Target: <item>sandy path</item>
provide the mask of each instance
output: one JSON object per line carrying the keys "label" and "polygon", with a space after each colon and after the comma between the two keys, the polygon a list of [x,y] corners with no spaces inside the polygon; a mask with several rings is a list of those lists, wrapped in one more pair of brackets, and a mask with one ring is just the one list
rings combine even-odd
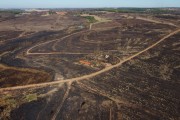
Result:
{"label": "sandy path", "polygon": [[69,94],[71,87],[72,82],[71,84],[71,82],[67,84],[67,89],[65,93],[62,101],[59,106],[58,106],[56,111],[54,115],[53,115],[51,120],[56,120],[56,118],[62,107],[64,103],[64,102],[67,98]]}
{"label": "sandy path", "polygon": [[[84,31],[76,32],[75,33],[65,36],[59,39],[56,39],[49,41],[38,44],[28,49],[26,53],[28,55],[37,55],[44,54],[42,55],[47,54],[55,54],[53,53],[59,54],[57,53],[62,54],[62,52],[56,52],[52,53],[54,52],[45,53],[41,53],[35,52],[37,53],[32,53],[31,50],[42,45],[56,41],[62,40],[66,38],[70,37],[77,34],[87,32],[88,30]],[[66,52],[66,54],[67,54],[67,53]],[[71,54],[72,54],[72,53],[71,52]]]}
{"label": "sandy path", "polygon": [[[27,88],[39,87],[53,85],[57,84],[62,83],[72,82],[82,80],[86,80],[101,74],[106,72],[112,69],[120,66],[124,63],[132,59],[145,52],[154,47],[168,38],[179,32],[180,32],[180,29],[178,29],[165,36],[155,43],[143,50],[123,60],[116,64],[105,68],[101,70],[94,73],[78,77],[64,80],[62,81],[56,81],[44,83],[37,84],[33,84],[20,86],[11,87],[3,88],[0,89],[0,92],[6,90],[15,90]],[[28,50],[27,53],[29,52]]]}

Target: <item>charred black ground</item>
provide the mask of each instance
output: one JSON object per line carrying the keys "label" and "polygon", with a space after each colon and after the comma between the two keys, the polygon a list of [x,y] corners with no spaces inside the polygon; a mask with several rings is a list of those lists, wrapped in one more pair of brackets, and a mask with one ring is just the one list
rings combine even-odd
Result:
{"label": "charred black ground", "polygon": [[180,95],[178,94],[180,90],[179,76],[180,68],[179,64],[180,60],[179,56],[180,50],[179,9],[172,9],[157,13],[152,10],[137,11],[135,10],[124,11],[109,9],[80,10],[69,10],[36,11],[30,12],[22,11],[17,14],[1,11],[0,14],[0,92],[0,119],[25,120],[60,120],[68,120],[72,119],[87,120],[97,120],[146,119],[180,119],[179,112]]}

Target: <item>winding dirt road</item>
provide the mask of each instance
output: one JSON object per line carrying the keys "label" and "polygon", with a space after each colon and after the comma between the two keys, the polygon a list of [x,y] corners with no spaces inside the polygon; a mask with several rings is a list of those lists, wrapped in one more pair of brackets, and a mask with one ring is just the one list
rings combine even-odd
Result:
{"label": "winding dirt road", "polygon": [[[37,52],[35,53],[31,52],[31,50],[39,46],[49,43],[56,41],[62,40],[66,38],[70,37],[77,34],[82,33],[89,31],[90,30],[86,30],[86,31],[75,32],[75,33],[65,36],[59,39],[56,39],[49,41],[38,44],[28,49],[26,53],[28,55],[39,55],[43,54],[41,55],[48,54],[78,54],[76,53],[68,53],[60,52],[56,52],[42,53]],[[80,53],[83,54],[88,54],[86,53]]]}
{"label": "winding dirt road", "polygon": [[26,35],[27,32],[25,31],[23,32],[16,37],[15,38],[11,38],[6,40],[0,41],[0,45],[1,44],[5,42],[14,41],[12,40],[18,39],[23,37],[27,37],[32,35],[36,33],[35,31],[35,33],[31,33]]}
{"label": "winding dirt road", "polygon": [[[86,80],[101,74],[106,72],[112,69],[120,66],[124,63],[132,59],[145,52],[154,47],[168,38],[178,33],[179,31],[180,33],[180,29],[178,29],[174,31],[165,36],[159,40],[155,43],[143,50],[125,59],[114,65],[109,66],[99,71],[86,75],[79,77],[68,79],[61,81],[56,81],[44,83],[37,84],[33,84],[20,86],[11,87],[3,88],[0,89],[0,93],[2,91],[9,90],[7,91],[22,89],[28,88],[39,87],[53,85],[58,84],[71,82],[83,80]],[[35,47],[39,46],[40,44],[38,45],[37,45],[33,47],[27,51],[27,54],[36,54],[34,53],[30,53],[30,50]],[[72,34],[64,37],[65,38],[72,35]],[[51,41],[47,41],[49,42],[45,42],[48,43],[53,42]],[[41,43],[41,44],[45,44],[46,43]],[[75,33],[74,34],[78,34],[76,33]],[[55,41],[54,39],[53,41]]]}

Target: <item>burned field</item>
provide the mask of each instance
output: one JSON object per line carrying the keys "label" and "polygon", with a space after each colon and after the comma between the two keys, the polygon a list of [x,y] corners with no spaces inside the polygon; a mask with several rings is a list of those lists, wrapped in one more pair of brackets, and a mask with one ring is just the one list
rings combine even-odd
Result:
{"label": "burned field", "polygon": [[146,15],[138,14],[113,13],[99,13],[94,16],[94,21],[90,22],[88,17],[82,17],[80,12],[62,12],[55,14],[39,13],[14,17],[15,23],[12,18],[1,22],[5,30],[0,30],[0,118],[5,120],[8,119],[17,120],[21,119],[54,120],[60,119],[64,120],[75,119],[85,120],[100,119],[106,120],[107,119],[113,120],[130,119],[179,119],[179,109],[180,97],[178,93],[180,91],[179,76],[179,58],[180,32],[177,21],[169,20],[164,20],[163,15],[148,15],[152,17],[144,18]]}
{"label": "burned field", "polygon": [[[128,119],[130,118],[141,119],[179,119],[179,109],[178,111],[179,97],[180,97],[178,91],[180,91],[179,86],[179,40],[176,39],[180,36],[179,32],[178,34],[171,37],[166,41],[152,49],[133,59],[123,65],[122,66],[110,71],[110,72],[96,77],[92,80],[82,81],[82,85],[84,84],[84,89],[91,92],[104,96],[113,100],[114,101],[119,101],[119,107],[117,111],[123,116],[120,117]],[[85,86],[88,84],[88,87]],[[142,111],[146,111],[145,113]]]}

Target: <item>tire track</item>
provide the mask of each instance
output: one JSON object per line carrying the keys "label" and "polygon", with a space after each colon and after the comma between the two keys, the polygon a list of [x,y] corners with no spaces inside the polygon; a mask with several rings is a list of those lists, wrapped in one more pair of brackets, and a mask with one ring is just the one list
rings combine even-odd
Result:
{"label": "tire track", "polygon": [[115,102],[116,103],[121,104],[119,105],[125,106],[130,108],[139,109],[144,111],[149,114],[153,115],[157,115],[157,113],[156,113],[152,110],[147,110],[149,109],[142,107],[144,106],[140,106],[132,103],[127,102],[127,100],[122,100],[122,98],[118,98],[118,96],[115,97],[111,95],[104,91],[100,90],[96,88],[93,88],[84,84],[80,82],[77,82],[80,86],[81,87],[88,91],[93,93],[107,98]]}
{"label": "tire track", "polygon": [[66,93],[65,93],[62,101],[59,106],[58,106],[56,111],[52,118],[50,119],[52,120],[56,120],[56,118],[62,107],[69,94],[71,88],[72,82],[68,82],[70,83],[67,83],[67,88]]}
{"label": "tire track", "polygon": [[103,96],[117,103],[122,104],[129,106],[130,103],[126,102],[126,101],[121,99],[120,101],[120,98],[115,98],[114,96],[110,95],[107,93],[103,91],[96,88],[93,88],[89,86],[82,83],[83,82],[78,82],[77,80],[77,84],[84,89],[91,92],[101,96]]}
{"label": "tire track", "polygon": [[[65,36],[59,39],[60,38],[49,41],[38,44],[28,49],[26,53],[28,55],[38,55],[43,54],[41,55],[48,54],[52,54],[57,53],[55,54],[60,53],[62,54],[62,52],[53,52],[45,53],[41,53],[35,52],[37,53],[32,53],[31,50],[39,46],[49,43],[56,41],[59,41],[72,36],[77,34],[82,33],[89,31],[90,30],[86,30],[84,31],[76,32],[72,34]],[[73,53],[72,53],[70,54],[75,54]],[[65,54],[67,54],[66,52]]]}

